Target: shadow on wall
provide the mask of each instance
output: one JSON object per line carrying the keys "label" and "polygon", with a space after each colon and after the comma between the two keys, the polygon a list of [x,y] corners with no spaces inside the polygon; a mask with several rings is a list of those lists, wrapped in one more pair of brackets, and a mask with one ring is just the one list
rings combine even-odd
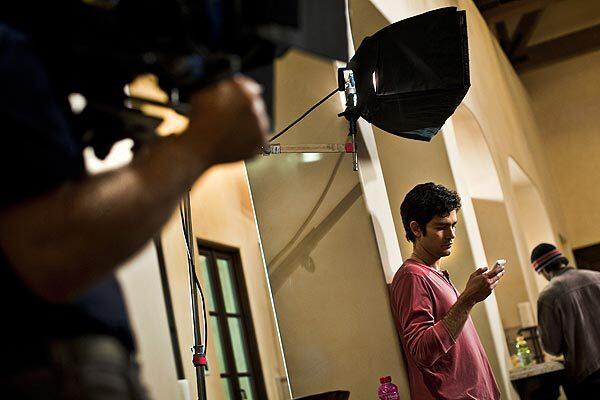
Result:
{"label": "shadow on wall", "polygon": [[360,184],[356,184],[328,214],[317,224],[311,228],[309,232],[303,236],[307,227],[311,225],[315,216],[321,207],[334,182],[345,154],[340,153],[327,182],[322,192],[305,219],[290,239],[274,257],[267,262],[272,291],[275,295],[283,284],[294,272],[297,268],[301,267],[310,272],[315,272],[315,263],[311,254],[318,244],[361,195]]}
{"label": "shadow on wall", "polygon": [[[275,294],[283,284],[299,266],[303,266],[308,272],[314,272],[316,267],[311,254],[318,244],[346,212],[356,201],[362,195],[360,184],[356,184],[325,218],[319,224],[312,228],[308,234],[290,250],[288,255],[279,264],[269,263],[269,274],[271,281],[271,288]],[[294,244],[293,239],[288,244]]]}
{"label": "shadow on wall", "polygon": [[[261,157],[246,164],[248,177],[274,304],[292,393],[294,397],[341,389],[350,391],[352,398],[365,399],[377,392],[378,378],[383,375],[404,376],[402,356],[390,309],[388,291],[371,220],[367,211],[357,173],[353,171],[351,157],[328,155],[309,158],[291,153],[277,156]],[[291,51],[275,63],[275,129],[285,126],[336,84],[336,64],[297,51]],[[279,140],[283,144],[344,142],[348,131],[347,122],[336,115],[343,110],[342,98],[334,96]],[[359,366],[356,354],[361,354]]]}

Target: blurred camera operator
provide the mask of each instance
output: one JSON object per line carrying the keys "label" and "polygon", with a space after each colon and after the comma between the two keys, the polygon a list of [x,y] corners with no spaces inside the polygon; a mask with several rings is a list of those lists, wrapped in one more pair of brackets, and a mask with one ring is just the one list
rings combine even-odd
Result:
{"label": "blurred camera operator", "polygon": [[166,222],[183,194],[212,165],[250,158],[263,143],[268,130],[268,123],[259,85],[242,75],[218,83],[193,95],[190,102],[189,126],[182,135],[170,137],[134,158],[129,165],[105,174],[90,176],[85,174],[81,146],[71,133],[66,114],[67,100],[56,96],[53,85],[28,36],[0,23],[0,117],[2,143],[0,147],[0,307],[5,323],[1,335],[3,361],[0,367],[0,392],[5,399],[146,399],[134,359],[135,347],[120,288],[114,276],[115,268],[142,247]]}

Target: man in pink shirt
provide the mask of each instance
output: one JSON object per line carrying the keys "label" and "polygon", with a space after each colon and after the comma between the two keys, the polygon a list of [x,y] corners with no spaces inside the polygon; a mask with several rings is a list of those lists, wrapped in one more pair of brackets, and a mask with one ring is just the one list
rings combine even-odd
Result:
{"label": "man in pink shirt", "polygon": [[406,196],[400,209],[407,239],[413,243],[413,252],[394,276],[391,286],[391,300],[393,312],[407,362],[412,400],[441,399],[455,400],[462,399],[493,400],[500,399],[500,393],[484,350],[469,314],[474,305],[488,297],[504,273],[504,267],[496,266],[492,269],[479,268],[471,275],[463,292],[459,293],[451,282],[447,271],[441,269],[441,258],[450,255],[455,235],[460,199],[457,193],[434,183],[416,185]]}

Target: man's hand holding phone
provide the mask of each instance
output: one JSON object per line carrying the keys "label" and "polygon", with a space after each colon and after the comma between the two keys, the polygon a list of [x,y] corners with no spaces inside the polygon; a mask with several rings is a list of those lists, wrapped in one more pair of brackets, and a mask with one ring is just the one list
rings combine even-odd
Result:
{"label": "man's hand holding phone", "polygon": [[499,258],[491,269],[485,268],[479,268],[471,275],[463,292],[460,297],[464,301],[471,306],[486,299],[497,286],[505,271],[506,260],[500,259]]}

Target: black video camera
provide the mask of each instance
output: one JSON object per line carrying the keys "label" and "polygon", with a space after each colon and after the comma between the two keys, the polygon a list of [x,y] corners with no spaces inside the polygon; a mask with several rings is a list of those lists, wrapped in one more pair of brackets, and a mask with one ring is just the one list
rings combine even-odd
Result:
{"label": "black video camera", "polygon": [[81,137],[83,147],[92,146],[99,157],[105,157],[115,141],[129,137],[138,142],[152,136],[160,121],[143,114],[131,105],[132,101],[123,88],[140,74],[152,74],[157,77],[159,86],[175,100],[168,106],[185,115],[185,101],[192,92],[238,72],[245,72],[270,64],[292,45],[330,58],[347,60],[345,8],[344,0],[117,0],[62,0],[57,1],[20,1],[0,6],[0,20],[29,35],[46,65],[59,98],[64,99],[65,108],[70,113],[66,96],[76,92],[85,97],[87,105],[80,114],[72,114],[74,131]]}

